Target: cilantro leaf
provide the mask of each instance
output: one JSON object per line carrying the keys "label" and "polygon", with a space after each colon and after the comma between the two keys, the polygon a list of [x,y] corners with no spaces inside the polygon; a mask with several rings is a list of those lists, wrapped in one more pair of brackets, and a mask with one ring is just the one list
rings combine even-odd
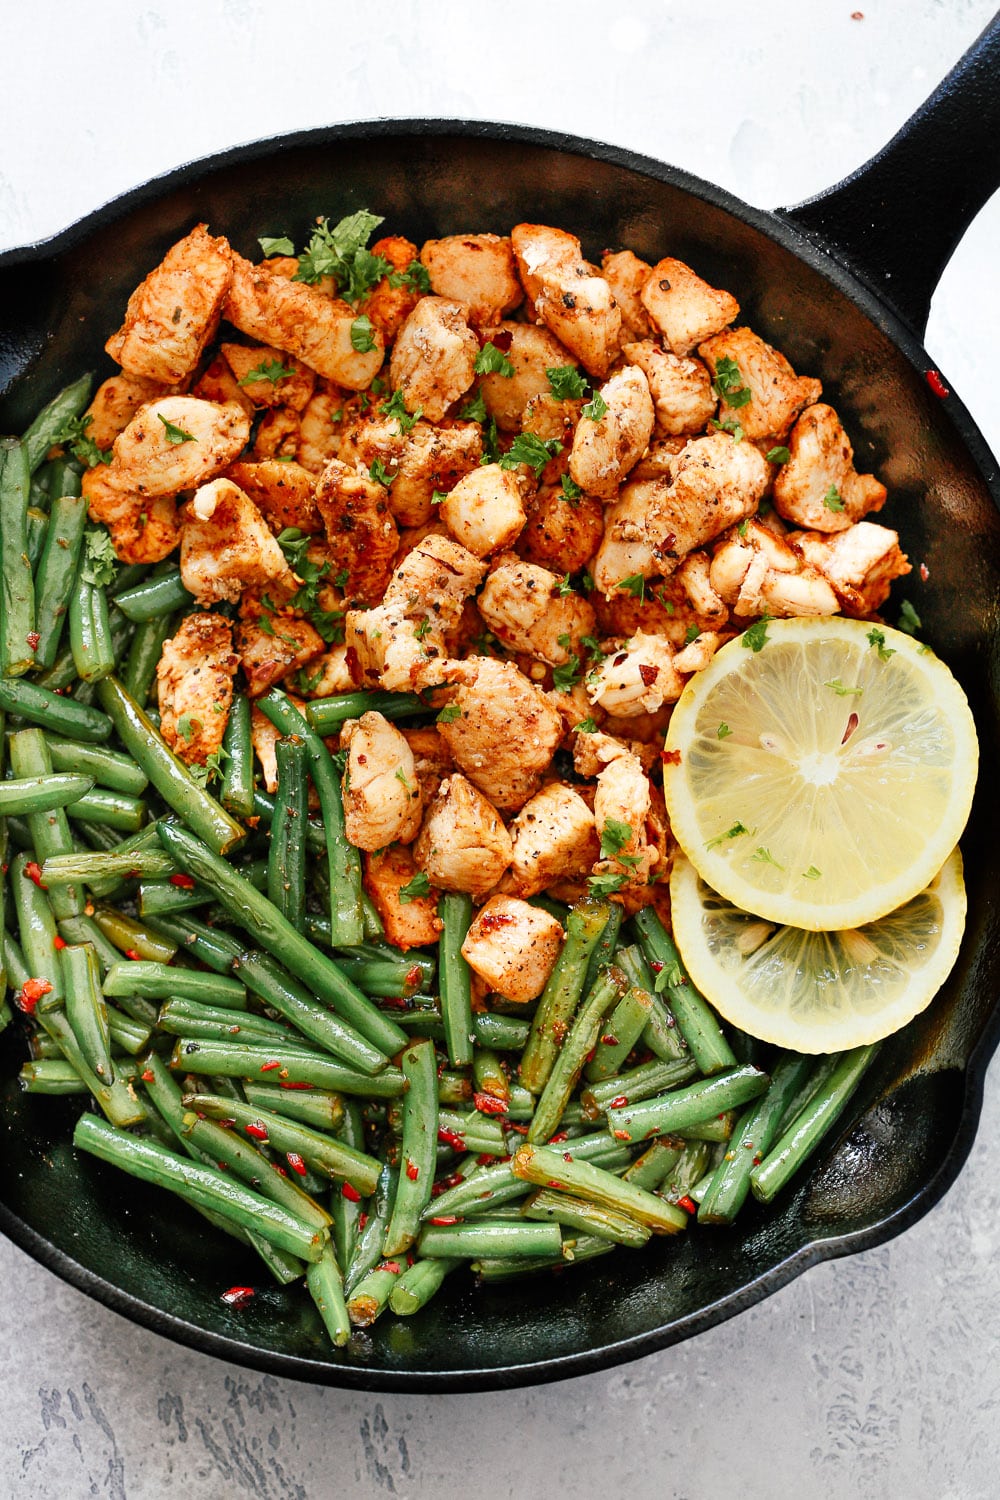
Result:
{"label": "cilantro leaf", "polygon": [[559,597],[563,597],[574,594],[574,589],[571,582],[571,576],[568,572],[560,581],[557,586],[556,592]]}
{"label": "cilantro leaf", "polygon": [[581,416],[595,422],[602,420],[608,409],[607,404],[600,392],[594,391],[590,401],[582,409]]}
{"label": "cilantro leaf", "polygon": [[509,450],[498,460],[502,469],[510,470],[521,464],[530,465],[537,477],[550,459],[556,456],[562,451],[563,445],[555,439],[543,440],[531,433],[521,433],[514,440]]}
{"label": "cilantro leaf", "polygon": [[401,391],[396,390],[389,399],[381,404],[379,408],[381,413],[396,420],[402,435],[408,434],[422,415],[422,408],[418,407],[412,414],[408,411]]}
{"label": "cilantro leaf", "polygon": [[166,439],[171,445],[178,445],[188,442],[197,441],[194,436],[171,422],[158,412],[158,418],[164,426]]}
{"label": "cilantro leaf", "polygon": [[94,440],[86,435],[86,428],[92,423],[92,415],[85,414],[79,417],[68,419],[57,432],[53,441],[68,448],[76,460],[90,468],[111,463],[112,449],[100,449]]}
{"label": "cilantro leaf", "polygon": [[629,843],[633,836],[633,828],[626,822],[610,818],[603,825],[600,842],[601,854],[603,858],[611,858],[615,856]]}
{"label": "cilantro leaf", "polygon": [[355,351],[362,353],[372,352],[376,347],[373,326],[370,319],[366,314],[362,314],[352,322],[350,330],[350,342]]}
{"label": "cilantro leaf", "polygon": [[429,895],[430,891],[430,880],[426,872],[418,871],[399,891],[399,899],[402,904],[408,904]]}
{"label": "cilantro leaf", "polygon": [[901,603],[897,627],[900,631],[915,637],[917,633],[922,627],[922,622],[914,607],[909,600],[903,599]]}
{"label": "cilantro leaf", "polygon": [[553,667],[553,686],[557,691],[568,692],[576,685],[580,678],[580,661],[578,655],[571,653],[566,664]]}
{"label": "cilantro leaf", "polygon": [[311,541],[311,536],[294,527],[283,528],[276,539],[283,552],[287,562],[294,571],[298,572]]}
{"label": "cilantro leaf", "polygon": [[383,222],[382,218],[362,209],[342,219],[331,229],[327,218],[319,219],[306,250],[299,258],[299,268],[294,279],[313,284],[328,275],[333,277],[342,296],[350,303],[355,303],[381,279],[391,273],[392,267],[384,257],[374,255],[365,248],[373,230]]}
{"label": "cilantro leaf", "polygon": [[832,483],[823,499],[823,506],[832,512],[843,512],[845,508],[843,500],[836,486]]}
{"label": "cilantro leaf", "polygon": [[589,716],[575,726],[575,732],[589,734],[596,733],[598,728],[596,722],[592,716]]}
{"label": "cilantro leaf", "polygon": [[398,474],[398,470],[390,474],[381,459],[375,458],[369,466],[369,472],[371,479],[387,487],[391,486]]}
{"label": "cilantro leaf", "polygon": [[723,356],[715,363],[715,373],[712,385],[716,393],[723,402],[731,408],[738,409],[752,401],[752,392],[744,385],[742,375],[736,361],[727,356]]}
{"label": "cilantro leaf", "polygon": [[726,840],[749,834],[750,830],[741,822],[737,821],[724,833],[720,834],[706,842],[706,849],[711,849]]}
{"label": "cilantro leaf", "polygon": [[636,573],[620,581],[616,587],[619,591],[627,592],[631,596],[638,599],[640,603],[644,603],[646,581],[643,575]]}
{"label": "cilantro leaf", "polygon": [[603,896],[612,894],[620,890],[627,880],[627,876],[623,873],[619,874],[610,874],[592,875],[588,881],[588,891],[595,896]]}
{"label": "cilantro leaf", "polygon": [[770,463],[781,465],[787,464],[790,460],[790,450],[785,446],[776,446],[769,450],[766,455],[766,460]]}
{"label": "cilantro leaf", "polygon": [[576,504],[584,494],[583,489],[565,473],[560,479],[561,491],[561,498],[572,505]]}
{"label": "cilantro leaf", "polygon": [[744,441],[745,435],[743,427],[734,417],[727,417],[720,420],[714,418],[710,419],[709,425],[715,430],[725,432],[731,435],[735,444]]}
{"label": "cilantro leaf", "polygon": [[293,367],[284,367],[279,360],[265,360],[248,372],[238,383],[242,387],[261,381],[268,381],[275,385],[293,376],[296,372]]}
{"label": "cilantro leaf", "polygon": [[743,647],[757,653],[762,650],[767,641],[767,625],[771,622],[772,616],[765,614],[744,632],[740,639]]}
{"label": "cilantro leaf", "polygon": [[458,704],[451,703],[444,706],[438,714],[435,721],[440,724],[447,724],[456,721],[462,717],[462,711]]}
{"label": "cilantro leaf", "polygon": [[690,644],[697,640],[701,632],[699,627],[694,624],[690,624],[686,630],[684,640],[685,645]]}
{"label": "cilantro leaf", "polygon": [[477,391],[475,396],[459,411],[462,419],[483,423],[487,422],[488,414],[483,397],[481,392]]}
{"label": "cilantro leaf", "polygon": [[507,378],[512,377],[516,371],[512,362],[491,342],[486,342],[475,359],[474,370],[477,375],[482,375],[495,373]]}
{"label": "cilantro leaf", "polygon": [[176,729],[179,736],[188,744],[190,743],[196,733],[203,729],[200,721],[189,714],[183,714],[176,720]]}
{"label": "cilantro leaf", "polygon": [[716,732],[718,739],[723,739],[731,735],[733,732],[728,724],[723,721],[719,725]]}
{"label": "cilantro leaf", "polygon": [[555,367],[547,367],[545,371],[548,380],[551,393],[556,399],[580,399],[587,393],[588,383],[575,366],[568,365]]}
{"label": "cilantro leaf", "polygon": [[866,633],[870,646],[877,650],[879,660],[885,661],[895,653],[895,649],[886,647],[884,633],[876,627]]}
{"label": "cilantro leaf", "polygon": [[85,533],[83,559],[81,573],[83,580],[97,587],[105,588],[113,582],[118,572],[118,560],[108,531],[102,527],[88,527]]}
{"label": "cilantro leaf", "polygon": [[389,283],[391,287],[396,288],[404,287],[413,292],[425,295],[431,293],[431,284],[429,272],[419,259],[413,259],[404,270],[389,272]]}
{"label": "cilantro leaf", "polygon": [[265,257],[280,256],[295,256],[294,244],[288,236],[278,237],[271,237],[263,236],[257,240]]}

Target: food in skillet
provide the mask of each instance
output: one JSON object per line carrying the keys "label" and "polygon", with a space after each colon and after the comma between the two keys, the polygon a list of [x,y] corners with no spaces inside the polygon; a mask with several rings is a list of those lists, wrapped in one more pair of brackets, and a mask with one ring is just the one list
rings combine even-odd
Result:
{"label": "food in skillet", "polygon": [[[6,966],[33,1048],[21,1078],[31,1091],[92,1097],[74,1130],[76,1146],[173,1191],[257,1252],[279,1283],[304,1279],[336,1345],[385,1309],[414,1313],[463,1262],[488,1280],[589,1258],[700,1222],[730,1223],[750,1193],[769,1201],[834,1126],[886,1033],[926,1006],[955,960],[965,907],[956,845],[975,781],[975,733],[960,688],[923,646],[879,620],[893,581],[911,571],[894,530],[874,520],[887,491],[856,468],[849,438],[819,386],[739,321],[737,300],[670,256],[651,266],[624,250],[589,265],[574,235],[540,224],[413,244],[395,235],[367,245],[380,220],[362,210],[332,227],[321,219],[305,252],[266,238],[258,265],[197,225],[138,286],[106,348],[121,368],[94,393],[77,381],[2,451],[2,707],[15,718],[0,806],[12,844]],[[723,1016],[725,1029],[687,974],[680,954]]]}

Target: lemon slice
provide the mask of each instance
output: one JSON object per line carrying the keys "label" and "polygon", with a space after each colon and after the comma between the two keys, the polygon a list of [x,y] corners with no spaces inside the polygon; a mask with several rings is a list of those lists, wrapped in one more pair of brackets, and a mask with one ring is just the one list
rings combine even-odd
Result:
{"label": "lemon slice", "polygon": [[897,1031],[930,1003],[954,965],[965,924],[966,900],[960,852],[956,849],[928,887],[895,911],[858,929],[818,932],[774,924],[734,907],[705,884],[691,863],[682,857],[676,861],[670,883],[674,937],[691,979],[724,1018],[755,1037],[802,1053],[830,1053],[865,1045]]}
{"label": "lemon slice", "polygon": [[815,617],[762,622],[721,649],[706,668],[690,680],[673,711],[666,740],[664,787],[673,835],[706,882],[737,906],[779,923],[815,930],[858,927],[890,912],[926,887],[956,844],[969,814],[979,761],[975,727],[965,695],[946,665],[906,633],[857,620]]}

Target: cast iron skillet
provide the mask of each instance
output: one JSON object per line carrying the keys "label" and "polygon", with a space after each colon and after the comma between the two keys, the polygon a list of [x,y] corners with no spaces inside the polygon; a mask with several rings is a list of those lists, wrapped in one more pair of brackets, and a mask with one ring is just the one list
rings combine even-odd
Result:
{"label": "cast iron skillet", "polygon": [[[817,1261],[883,1242],[927,1212],[957,1175],[974,1137],[985,1067],[1000,1032],[994,1007],[1000,923],[997,913],[997,779],[988,769],[998,746],[1000,488],[996,464],[959,400],[933,393],[920,340],[934,283],[966,226],[998,184],[1000,26],[994,23],[925,106],[879,156],[839,187],[801,207],[768,216],[669,166],[608,146],[519,127],[448,121],[383,121],[321,130],[245,147],[171,174],[114,202],[52,241],[0,258],[0,389],[7,389],[0,429],[20,431],[43,401],[84,368],[110,371],[101,348],[135,282],[199,219],[253,255],[259,233],[304,235],[310,218],[370,206],[412,239],[536,220],[578,231],[593,258],[606,246],[628,246],[651,261],[669,251],[739,297],[745,321],[779,346],[800,372],[818,374],[854,440],[860,466],[873,469],[890,487],[888,521],[929,576],[904,581],[932,644],[965,683],[978,721],[986,768],[964,846],[970,897],[968,932],[956,971],[933,1008],[887,1044],[851,1118],[800,1186],[770,1211],[754,1206],[733,1230],[698,1232],[502,1292],[476,1288],[457,1275],[416,1319],[385,1319],[341,1353],[331,1352],[306,1297],[269,1288],[229,1242],[205,1238],[197,1217],[68,1147],[74,1110],[57,1101],[20,1095],[14,1079],[22,1048],[14,1026],[0,1049],[0,1227],[44,1265],[138,1323],[231,1361],[332,1385],[425,1391],[513,1386],[590,1371],[663,1348],[748,1307]],[[218,1301],[221,1289],[243,1281],[261,1288],[250,1309],[234,1313]]]}

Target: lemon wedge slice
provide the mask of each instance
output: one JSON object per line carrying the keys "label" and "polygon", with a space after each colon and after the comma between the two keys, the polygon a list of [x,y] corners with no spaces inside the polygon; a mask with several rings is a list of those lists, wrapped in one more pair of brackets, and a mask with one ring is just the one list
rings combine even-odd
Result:
{"label": "lemon wedge slice", "polygon": [[675,942],[692,980],[724,1018],[755,1037],[801,1053],[832,1053],[868,1044],[897,1031],[930,1003],[954,965],[965,925],[966,903],[961,856],[956,848],[929,886],[896,910],[861,928],[822,932],[776,925],[735,907],[705,884],[689,860],[678,858],[671,876],[670,889]]}
{"label": "lemon wedge slice", "polygon": [[971,807],[978,765],[978,739],[966,696],[946,665],[912,637],[887,627],[836,616],[763,621],[722,648],[686,686],[672,714],[666,741],[664,788],[673,835],[705,881],[736,906],[777,923],[820,931],[859,927],[900,906],[927,886],[958,841]]}

